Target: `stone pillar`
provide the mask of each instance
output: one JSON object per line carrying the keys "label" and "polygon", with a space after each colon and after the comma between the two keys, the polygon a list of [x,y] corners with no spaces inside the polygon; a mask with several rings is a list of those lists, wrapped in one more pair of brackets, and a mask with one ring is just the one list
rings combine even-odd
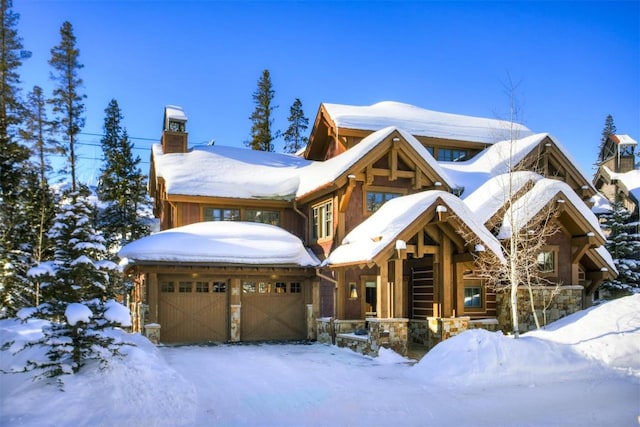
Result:
{"label": "stone pillar", "polygon": [[241,305],[237,304],[230,305],[230,342],[239,342],[241,339]]}
{"label": "stone pillar", "polygon": [[314,304],[306,304],[306,313],[307,335],[307,339],[313,340],[317,338],[316,331],[316,317],[314,314]]}
{"label": "stone pillar", "polygon": [[144,325],[144,335],[154,344],[158,345],[160,342],[160,335],[161,325],[156,323],[152,323]]}

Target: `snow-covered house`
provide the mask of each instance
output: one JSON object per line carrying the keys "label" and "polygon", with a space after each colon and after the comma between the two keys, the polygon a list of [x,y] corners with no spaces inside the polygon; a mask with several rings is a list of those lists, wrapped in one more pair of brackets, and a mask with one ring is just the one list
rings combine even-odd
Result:
{"label": "snow-covered house", "polygon": [[[161,342],[235,341],[285,339],[319,339],[375,353],[380,345],[389,345],[403,354],[411,341],[432,344],[461,329],[478,326],[509,329],[504,300],[474,274],[474,253],[488,251],[503,260],[501,248],[509,233],[499,228],[508,201],[531,195],[538,205],[559,204],[556,217],[562,231],[549,242],[545,257],[548,277],[563,284],[564,297],[549,312],[557,318],[587,306],[601,281],[616,274],[612,261],[602,246],[604,240],[587,203],[596,192],[560,144],[549,134],[536,134],[524,126],[503,121],[434,112],[401,103],[385,102],[365,107],[321,104],[307,147],[302,157],[214,145],[188,148],[185,115],[179,107],[167,107],[161,143],[153,147],[149,187],[163,231],[126,246],[119,254],[128,260],[127,272],[137,279],[133,297],[138,328],[150,323],[160,325]],[[500,174],[520,169],[520,185],[512,198],[499,198]]]}
{"label": "snow-covered house", "polygon": [[603,145],[599,155],[598,168],[594,177],[593,182],[596,188],[611,201],[621,201],[626,209],[630,211],[637,219],[639,214],[640,196],[640,170],[635,168],[635,150],[638,143],[628,135],[614,135],[609,136]]}

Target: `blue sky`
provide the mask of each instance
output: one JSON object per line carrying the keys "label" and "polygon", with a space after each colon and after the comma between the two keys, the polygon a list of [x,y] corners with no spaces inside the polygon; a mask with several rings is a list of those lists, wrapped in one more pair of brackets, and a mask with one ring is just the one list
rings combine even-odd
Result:
{"label": "blue sky", "polygon": [[[112,98],[116,98],[125,117],[124,123],[144,163],[148,161],[150,145],[161,136],[163,107],[168,104],[181,105],[187,114],[190,146],[215,139],[216,144],[240,146],[250,137],[250,115],[254,107],[252,96],[263,69],[270,69],[275,93],[275,129],[286,130],[290,105],[299,97],[311,125],[321,102],[367,105],[386,100],[404,102],[432,110],[493,118],[508,118],[509,79],[516,84],[515,97],[520,107],[520,121],[535,131],[552,133],[568,149],[589,177],[606,115],[612,114],[618,130],[640,141],[640,2],[516,1],[385,2],[229,1],[98,1],[14,0],[14,10],[21,14],[18,31],[31,55],[20,70],[25,92],[37,84],[51,94],[49,50],[60,42],[59,28],[66,19],[72,23],[79,47],[86,98],[86,125],[81,136],[79,177],[90,182],[99,174],[101,152],[99,145],[105,109]],[[276,151],[282,151],[282,141],[276,141]]]}

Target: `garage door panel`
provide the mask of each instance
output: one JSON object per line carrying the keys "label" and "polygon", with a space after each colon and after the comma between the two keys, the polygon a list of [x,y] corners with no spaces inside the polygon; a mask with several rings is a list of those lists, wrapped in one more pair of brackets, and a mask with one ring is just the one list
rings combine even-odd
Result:
{"label": "garage door panel", "polygon": [[248,341],[257,340],[291,340],[304,339],[306,335],[306,320],[304,298],[302,294],[244,294],[242,302],[242,340]]}
{"label": "garage door panel", "polygon": [[228,337],[228,330],[227,321],[228,317],[226,297],[226,293],[189,293],[185,294],[175,293],[160,293],[159,316],[161,327],[161,341],[165,343],[183,343],[217,341],[226,341]]}

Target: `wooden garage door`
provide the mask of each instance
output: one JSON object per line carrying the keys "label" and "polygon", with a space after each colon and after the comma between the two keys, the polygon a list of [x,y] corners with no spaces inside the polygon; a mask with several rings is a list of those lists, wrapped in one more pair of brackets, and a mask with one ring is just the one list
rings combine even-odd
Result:
{"label": "wooden garage door", "polygon": [[294,340],[306,338],[306,317],[304,295],[301,282],[280,282],[276,283],[256,281],[245,281],[242,286],[241,337],[242,341],[271,340]]}
{"label": "wooden garage door", "polygon": [[199,343],[211,341],[228,341],[227,285],[225,281],[198,281],[164,280],[160,279],[159,320],[161,327],[161,343]]}

